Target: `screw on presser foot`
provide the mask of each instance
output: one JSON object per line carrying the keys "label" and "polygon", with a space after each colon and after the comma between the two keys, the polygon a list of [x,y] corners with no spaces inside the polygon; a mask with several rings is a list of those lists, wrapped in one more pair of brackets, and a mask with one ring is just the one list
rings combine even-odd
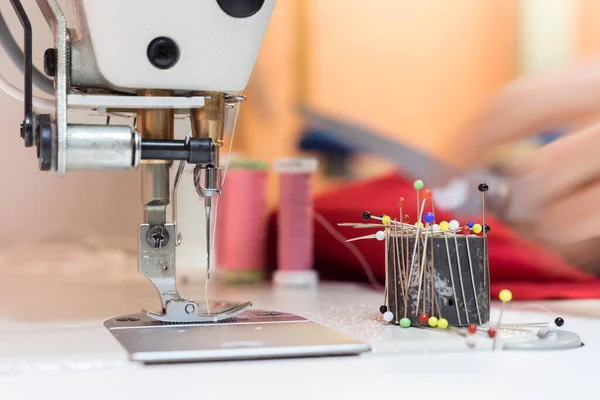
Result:
{"label": "screw on presser foot", "polygon": [[167,230],[162,226],[155,226],[150,229],[147,234],[146,238],[149,244],[154,248],[161,248],[167,244],[169,240],[169,235]]}

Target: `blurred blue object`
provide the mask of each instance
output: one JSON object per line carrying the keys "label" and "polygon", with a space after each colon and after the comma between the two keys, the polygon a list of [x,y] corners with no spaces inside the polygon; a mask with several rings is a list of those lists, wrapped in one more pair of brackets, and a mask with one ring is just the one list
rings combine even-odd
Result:
{"label": "blurred blue object", "polygon": [[[299,110],[311,132],[320,134],[312,136],[311,146],[333,149],[339,153],[330,152],[330,159],[344,152],[367,153],[380,156],[394,163],[406,177],[423,180],[429,188],[433,189],[437,204],[444,204],[445,208],[454,210],[458,215],[465,215],[480,211],[482,207],[482,197],[469,195],[482,182],[488,183],[490,188],[486,196],[486,204],[489,209],[504,212],[510,193],[510,182],[501,174],[489,169],[463,171],[426,152],[389,138],[385,135],[359,123],[326,115],[302,106]],[[342,155],[346,160],[350,153]]]}
{"label": "blurred blue object", "polygon": [[325,130],[307,128],[304,132],[300,141],[300,149],[307,151],[315,151],[324,153],[326,155],[350,156],[356,152],[356,150],[351,144],[335,138]]}
{"label": "blurred blue object", "polygon": [[568,130],[564,129],[558,129],[550,131],[544,132],[543,132],[539,135],[539,139],[542,145],[545,145],[550,143],[556,140],[566,133],[568,133]]}
{"label": "blurred blue object", "polygon": [[315,110],[304,107],[299,109],[311,131],[324,133],[330,142],[349,149],[354,153],[366,153],[382,157],[396,164],[399,170],[409,177],[426,180],[430,186],[443,185],[463,172],[456,169],[432,155],[421,150],[389,138],[377,131],[353,121],[333,117],[320,113]]}
{"label": "blurred blue object", "polygon": [[313,129],[309,128],[304,131],[299,144],[301,150],[321,153],[325,166],[325,172],[327,176],[344,177],[349,175],[348,160],[356,152],[351,144],[334,137],[325,130],[321,129]]}

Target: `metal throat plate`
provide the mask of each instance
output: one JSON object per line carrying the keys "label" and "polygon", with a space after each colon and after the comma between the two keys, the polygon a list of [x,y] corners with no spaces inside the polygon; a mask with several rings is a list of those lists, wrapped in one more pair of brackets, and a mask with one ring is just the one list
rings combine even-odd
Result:
{"label": "metal throat plate", "polygon": [[215,361],[324,356],[354,355],[371,350],[369,345],[355,340],[297,315],[277,312],[254,310],[249,310],[229,320],[210,323],[190,323],[168,324],[154,320],[143,314],[128,315],[109,319],[103,323],[130,355],[130,360],[147,363],[163,363],[201,361]]}

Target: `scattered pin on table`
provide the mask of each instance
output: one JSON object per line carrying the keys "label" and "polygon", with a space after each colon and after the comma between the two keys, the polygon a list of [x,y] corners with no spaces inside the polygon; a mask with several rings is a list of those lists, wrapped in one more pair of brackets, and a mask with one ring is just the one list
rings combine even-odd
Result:
{"label": "scattered pin on table", "polygon": [[474,348],[476,343],[476,339],[477,327],[475,324],[469,324],[467,327],[466,344],[469,348]]}
{"label": "scattered pin on table", "polygon": [[391,322],[394,318],[394,314],[390,311],[386,311],[383,315],[383,317],[384,321],[389,322]]}
{"label": "scattered pin on table", "polygon": [[466,343],[469,348],[475,348],[476,344],[476,339],[475,335],[470,335],[466,337]]}
{"label": "scattered pin on table", "polygon": [[439,322],[438,318],[434,316],[433,316],[428,319],[428,325],[431,327],[437,327]]}
{"label": "scattered pin on table", "polygon": [[421,313],[418,318],[420,323],[424,325],[428,323],[429,317],[429,315],[425,313]]}
{"label": "scattered pin on table", "polygon": [[438,322],[437,323],[437,327],[441,329],[445,329],[448,328],[449,324],[447,320],[444,318],[439,318]]}
{"label": "scattered pin on table", "polygon": [[[500,315],[498,321],[497,329],[499,330],[501,327],[501,322],[505,306],[506,303],[511,301],[512,299],[512,293],[509,289],[504,289],[499,292],[499,298],[502,303],[501,308]],[[495,334],[493,343],[492,350],[496,350],[497,338],[497,334],[496,336]]]}
{"label": "scattered pin on table", "polygon": [[411,325],[411,320],[409,318],[405,317],[400,320],[400,326],[404,328],[409,328]]}

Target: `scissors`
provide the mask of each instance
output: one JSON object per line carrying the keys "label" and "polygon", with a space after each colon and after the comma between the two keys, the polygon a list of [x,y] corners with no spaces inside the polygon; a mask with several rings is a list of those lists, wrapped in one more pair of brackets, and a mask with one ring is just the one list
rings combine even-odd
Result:
{"label": "scissors", "polygon": [[299,111],[310,127],[325,131],[330,137],[351,145],[357,150],[382,156],[392,162],[404,173],[412,178],[423,180],[432,190],[432,196],[437,205],[444,209],[452,211],[458,216],[466,216],[481,212],[483,205],[483,196],[473,195],[480,183],[486,182],[489,188],[485,197],[485,209],[502,218],[509,219],[519,219],[518,208],[513,206],[510,195],[518,184],[515,180],[491,168],[464,172],[449,164],[429,154],[396,141],[388,139],[382,135],[360,124],[331,117],[303,106]]}

